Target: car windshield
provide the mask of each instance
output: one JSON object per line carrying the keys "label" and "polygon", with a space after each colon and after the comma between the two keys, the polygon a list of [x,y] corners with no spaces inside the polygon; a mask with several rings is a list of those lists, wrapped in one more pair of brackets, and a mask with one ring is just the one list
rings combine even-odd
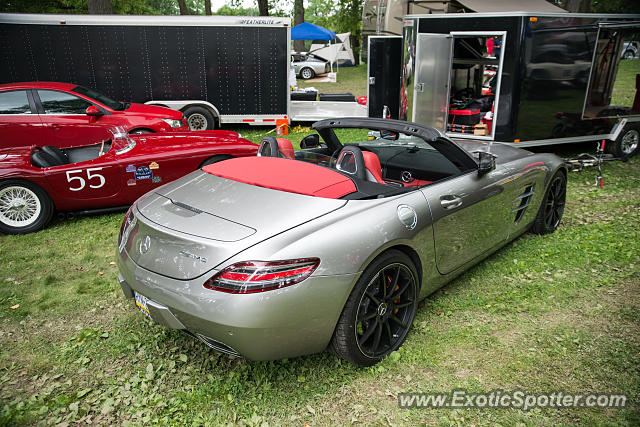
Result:
{"label": "car windshield", "polygon": [[125,153],[133,149],[136,145],[136,141],[131,138],[128,134],[123,127],[115,127],[109,130],[113,135],[112,140],[116,155],[120,155]]}
{"label": "car windshield", "polygon": [[74,88],[73,87],[72,91],[97,101],[116,111],[122,111],[127,109],[129,105],[112,99],[98,92],[91,89],[80,86],[78,86]]}

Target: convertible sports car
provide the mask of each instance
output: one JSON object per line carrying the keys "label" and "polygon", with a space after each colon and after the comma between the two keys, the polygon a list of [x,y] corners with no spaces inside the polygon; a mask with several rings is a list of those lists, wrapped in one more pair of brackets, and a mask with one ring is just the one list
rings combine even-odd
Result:
{"label": "convertible sports car", "polygon": [[418,301],[525,231],[548,233],[558,228],[564,209],[567,173],[561,159],[551,154],[536,154],[503,144],[455,143],[433,128],[401,121],[376,119],[333,119],[317,122],[311,127],[319,133],[306,136],[300,144],[304,150],[294,153],[290,141],[264,138],[258,156],[234,159],[210,165],[146,194],[131,207],[122,224],[117,255],[122,289],[154,322],[187,332],[216,350],[258,360],[270,360],[329,350],[358,366],[372,365],[401,346],[411,326]]}
{"label": "convertible sports car", "polygon": [[165,183],[170,182],[205,165],[234,157],[255,155],[259,147],[234,132],[223,131],[175,132],[136,135],[127,135],[123,128],[115,128],[113,132],[113,138],[96,144],[62,149],[51,146],[36,146],[0,149],[0,232],[11,234],[21,234],[39,230],[47,224],[55,211],[79,211],[101,209],[124,209],[143,194]]}

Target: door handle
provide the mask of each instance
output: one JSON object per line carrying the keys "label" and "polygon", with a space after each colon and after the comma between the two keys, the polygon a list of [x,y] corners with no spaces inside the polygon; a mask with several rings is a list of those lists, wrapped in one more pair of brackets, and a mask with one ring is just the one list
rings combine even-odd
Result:
{"label": "door handle", "polygon": [[369,85],[375,85],[375,77],[369,77]]}
{"label": "door handle", "polygon": [[441,199],[441,206],[445,209],[452,209],[458,207],[462,205],[462,199],[459,197],[454,197],[450,199]]}

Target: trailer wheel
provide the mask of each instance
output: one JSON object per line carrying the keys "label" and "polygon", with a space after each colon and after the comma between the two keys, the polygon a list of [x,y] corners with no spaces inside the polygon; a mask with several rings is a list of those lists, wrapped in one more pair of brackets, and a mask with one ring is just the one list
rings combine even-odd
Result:
{"label": "trailer wheel", "polygon": [[614,156],[619,157],[625,160],[637,154],[640,147],[640,126],[636,124],[628,124],[620,134],[616,140],[611,143],[611,151]]}
{"label": "trailer wheel", "polygon": [[312,78],[315,76],[315,72],[310,68],[306,67],[300,71],[300,77],[305,80],[307,80]]}
{"label": "trailer wheel", "polygon": [[192,107],[188,108],[183,112],[190,130],[211,130],[215,128],[215,120],[212,114],[205,108],[197,106]]}

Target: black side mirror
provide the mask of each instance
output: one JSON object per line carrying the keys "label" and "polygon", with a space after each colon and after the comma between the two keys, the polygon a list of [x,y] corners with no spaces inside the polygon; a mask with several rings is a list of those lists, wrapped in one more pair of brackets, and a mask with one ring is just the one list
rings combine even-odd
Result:
{"label": "black side mirror", "polygon": [[495,158],[496,158],[493,154],[486,152],[480,151],[482,152],[478,152],[478,175],[481,176],[495,169],[496,165]]}
{"label": "black side mirror", "polygon": [[301,150],[302,149],[306,149],[315,148],[320,146],[320,141],[318,133],[305,136],[300,143]]}

